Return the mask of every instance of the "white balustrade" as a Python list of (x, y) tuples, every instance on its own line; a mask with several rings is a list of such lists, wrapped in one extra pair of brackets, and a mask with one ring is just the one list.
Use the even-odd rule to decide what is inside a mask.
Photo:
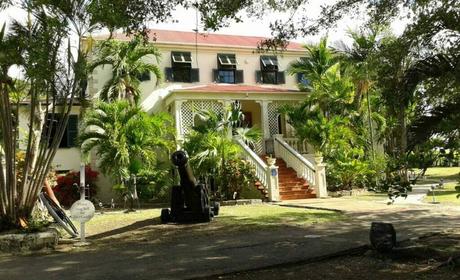
[[(317, 198), (323, 198), (327, 197), (327, 189), (325, 164), (322, 162), (322, 158), (315, 158), (315, 164), (314, 164), (303, 156), (290, 145), (285, 140), (282, 135), (274, 135), (274, 145), (275, 155), (285, 161), (287, 166), (292, 168), (296, 171), (298, 176), (306, 180), (315, 190)], [(299, 146), (303, 147), (306, 153), (306, 142), (300, 143), (300, 141), (295, 141), (291, 137), (289, 140), (294, 146), (300, 147)]]
[[(314, 165), (306, 159), (298, 152), (290, 146), (286, 140), (280, 135), (275, 135), (274, 140), (274, 148), (276, 157), (282, 158), (286, 162), (287, 166), (292, 168), (296, 171), (298, 176), (304, 179), (312, 185), (314, 186), (316, 183), (316, 178), (315, 174), (316, 170)], [(295, 142), (290, 137), (290, 142), (296, 144), (301, 141)]]
[(268, 165), (239, 137), (234, 137), (234, 141), (242, 148), (242, 157), (253, 166), (255, 170), (255, 174), (257, 178), (263, 186), (267, 189), (270, 201), (279, 201), (278, 172), (278, 167), (273, 165), (271, 166)]
[(303, 154), (308, 154), (308, 150), (307, 141), (305, 140), (300, 140), (297, 138), (284, 138), (283, 136), (283, 140), (291, 147), (295, 149), (298, 153)]

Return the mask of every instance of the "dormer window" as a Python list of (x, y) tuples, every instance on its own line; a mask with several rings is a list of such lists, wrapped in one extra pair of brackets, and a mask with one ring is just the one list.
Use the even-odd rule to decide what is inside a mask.
[(217, 54), (217, 63), (218, 69), (213, 70), (214, 77), (214, 81), (221, 83), (228, 83), (232, 84), (239, 83), (243, 83), (243, 70), (236, 70), (237, 62), (235, 54)]
[(276, 56), (260, 56), (260, 68), (261, 70), (256, 72), (256, 78), (257, 82), (267, 84), (285, 84), (285, 76), (283, 71), (279, 71), (279, 67), (278, 60)]
[(166, 68), (166, 80), (173, 82), (183, 82), (187, 83), (194, 82), (199, 82), (199, 69), (192, 68), (192, 59), (191, 52), (171, 52), (171, 68)]

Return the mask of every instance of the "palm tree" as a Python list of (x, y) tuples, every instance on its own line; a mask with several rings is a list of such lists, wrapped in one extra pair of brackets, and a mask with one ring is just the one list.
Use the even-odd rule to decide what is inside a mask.
[(172, 147), (172, 127), (170, 126), (171, 120), (166, 114), (150, 115), (142, 111), (140, 107), (131, 105), (125, 100), (109, 103), (101, 102), (96, 104), (93, 109), (87, 112), (83, 124), (82, 132), (80, 136), (80, 140), (82, 144), (82, 152), (87, 155), (91, 150), (95, 150), (99, 158), (98, 165), (103, 173), (112, 177), (116, 183), (122, 183), (130, 178), (131, 174), (137, 174), (143, 169), (152, 168), (156, 163), (159, 150), (169, 151)]
[[(304, 46), (307, 51), (306, 57), (304, 57), (297, 61), (291, 64), (288, 70), (290, 74), (301, 74), (312, 83), (312, 82), (317, 81), (321, 81), (321, 78), (330, 67), (338, 62), (337, 56), (334, 54), (333, 50), (327, 47), (327, 38), (322, 38), (319, 44), (310, 46)], [(306, 90), (305, 86), (299, 84), (300, 90)]]
[(158, 64), (161, 55), (158, 49), (151, 44), (145, 44), (142, 38), (136, 36), (131, 42), (122, 42), (111, 39), (100, 43), (97, 49), (96, 58), (89, 66), (89, 71), (92, 72), (96, 67), (108, 65), (112, 66), (112, 76), (103, 87), (100, 92), (100, 98), (104, 101), (113, 101), (119, 99), (128, 99), (131, 104), (137, 104), (140, 98), (141, 93), (139, 87), (140, 83), (140, 79), (143, 75), (153, 73), (156, 79), (157, 84), (162, 80), (162, 73), (158, 65), (148, 63), (143, 60), (146, 56), (153, 56)]
[[(366, 31), (359, 32), (349, 31), (349, 36), (353, 39), (353, 43), (352, 47), (342, 44), (338, 51), (339, 54), (344, 62), (351, 70), (351, 75), (355, 85), (354, 108), (364, 115), (367, 115), (367, 120), (369, 131), (369, 143), (370, 145), (372, 158), (375, 159), (374, 136), (374, 131), (373, 122), (384, 124), (384, 119), (380, 114), (372, 112), (369, 93), (372, 89), (374, 82), (373, 76), (375, 76), (373, 69), (375, 65), (375, 57), (379, 43), (377, 37), (381, 33), (382, 29), (379, 25)], [(364, 108), (362, 100), (365, 94), (366, 100), (366, 105), (367, 113)], [(382, 124), (380, 127), (384, 127)]]

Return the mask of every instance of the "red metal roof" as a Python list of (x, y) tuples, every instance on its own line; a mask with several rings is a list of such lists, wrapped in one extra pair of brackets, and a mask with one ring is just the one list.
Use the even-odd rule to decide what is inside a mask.
[(277, 88), (265, 86), (247, 85), (220, 84), (205, 84), (207, 85), (202, 85), (180, 89), (174, 90), (181, 92), (196, 92), (219, 93), (301, 93), (300, 91), (296, 90), (281, 88)]
[[(199, 33), (197, 39), (197, 45), (222, 46), (251, 47), (256, 48), (259, 43), (267, 38), (266, 37), (250, 36), (228, 35), (208, 33)], [(178, 31), (154, 29), (149, 29), (148, 35), (151, 41), (155, 40), (159, 43), (195, 44), (195, 32)], [(299, 51), (304, 49), (301, 44), (294, 42), (290, 42), (286, 49), (289, 50)], [(127, 40), (128, 38), (125, 34), (119, 33), (113, 34), (113, 38), (121, 40)], [(105, 38), (108, 36), (95, 36), (95, 38)]]

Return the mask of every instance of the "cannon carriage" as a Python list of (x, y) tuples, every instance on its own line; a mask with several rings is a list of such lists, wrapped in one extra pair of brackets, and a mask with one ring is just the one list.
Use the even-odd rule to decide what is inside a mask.
[(180, 185), (173, 186), (171, 192), (171, 200), (170, 209), (162, 209), (161, 214), (161, 223), (175, 222), (180, 223), (203, 222), (207, 222), (211, 221), (213, 217), (218, 215), (220, 204), (217, 202), (211, 202), (209, 196), (209, 191), (206, 184), (200, 183), (194, 176), (191, 168), (188, 162), (188, 155), (183, 151), (175, 151), (171, 157), (172, 162), (177, 168), (180, 179)]

